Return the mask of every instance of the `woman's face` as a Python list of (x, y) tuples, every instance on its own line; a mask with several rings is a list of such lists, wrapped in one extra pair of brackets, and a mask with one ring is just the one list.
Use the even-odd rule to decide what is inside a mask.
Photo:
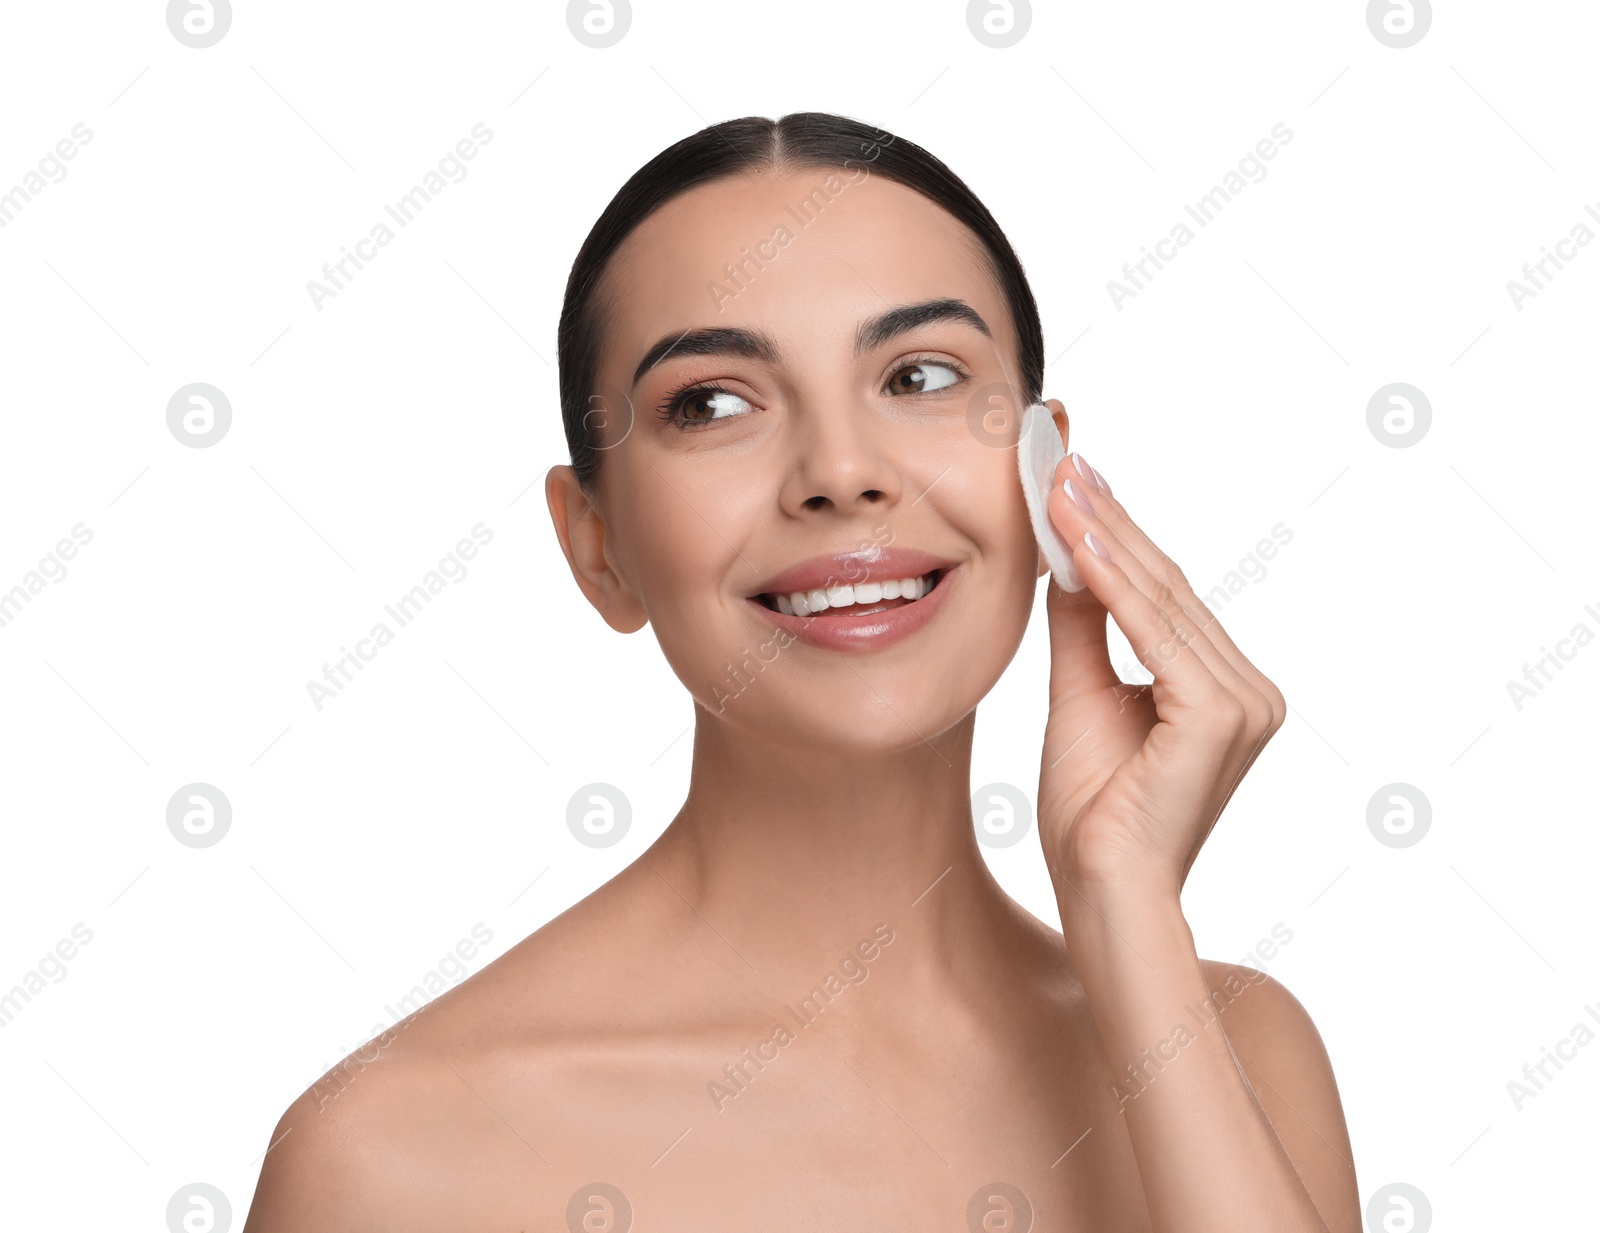
[[(1014, 450), (1020, 395), (1015, 330), (974, 236), (926, 197), (860, 167), (746, 175), (696, 187), (659, 209), (631, 234), (609, 263), (605, 293), (612, 310), (593, 407), (603, 408), (596, 512), (571, 523), (573, 566), (586, 593), (615, 628), (632, 630), (648, 619), (675, 674), (710, 713), (791, 746), (887, 751), (931, 739), (968, 714), (999, 677), (1020, 643), (1044, 563), (1031, 534)], [(938, 567), (938, 588), (918, 599), (866, 600), (878, 614), (787, 616), (769, 606), (777, 590), (825, 588)], [(828, 577), (803, 577), (808, 563)]]

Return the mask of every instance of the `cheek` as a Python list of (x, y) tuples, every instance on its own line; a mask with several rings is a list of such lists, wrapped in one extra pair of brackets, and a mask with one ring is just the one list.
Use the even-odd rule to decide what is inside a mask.
[(648, 515), (634, 550), (634, 569), (644, 604), (658, 627), (667, 622), (704, 622), (714, 608), (725, 601), (728, 548), (693, 512), (685, 510), (682, 516)]
[(712, 495), (694, 490), (688, 479), (673, 474), (668, 482), (646, 469), (652, 483), (641, 481), (616, 523), (623, 566), (635, 586), (664, 657), (689, 690), (701, 697), (740, 653), (740, 640), (751, 641), (752, 633), (737, 580), (752, 571), (742, 564), (738, 547), (746, 541), (737, 512), (713, 501)]
[[(1016, 449), (985, 449), (961, 468), (959, 478), (953, 469), (944, 481), (958, 480), (940, 507), (940, 515), (974, 544), (985, 574), (995, 586), (1009, 591), (1018, 578), (1037, 576), (1038, 550), (1018, 470)], [(943, 483), (929, 495), (938, 496)]]

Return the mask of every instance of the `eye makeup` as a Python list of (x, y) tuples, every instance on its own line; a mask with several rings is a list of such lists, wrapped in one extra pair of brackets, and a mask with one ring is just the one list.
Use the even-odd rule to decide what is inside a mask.
[[(739, 418), (739, 414), (715, 415), (702, 419), (686, 419), (683, 414), (686, 405), (697, 399), (731, 398), (748, 403), (749, 399), (713, 381), (694, 381), (675, 387), (665, 394), (657, 409), (658, 418), (682, 431), (691, 431), (723, 419)], [(910, 368), (945, 368), (955, 374), (955, 379), (928, 390), (912, 390), (891, 395), (897, 397), (934, 394), (957, 387), (970, 380), (972, 375), (965, 366), (951, 358), (929, 354), (908, 356), (897, 361), (888, 375), (890, 379)]]

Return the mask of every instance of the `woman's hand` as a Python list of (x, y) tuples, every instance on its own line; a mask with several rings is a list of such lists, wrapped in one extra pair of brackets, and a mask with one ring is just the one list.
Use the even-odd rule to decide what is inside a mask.
[[(1086, 588), (1073, 594), (1048, 586), (1047, 607), (1051, 648), (1050, 699), (1038, 798), (1040, 839), (1061, 899), (1130, 889), (1176, 900), (1189, 868), (1239, 781), (1285, 718), (1286, 705), (1278, 689), (1244, 657), (1171, 560), (1137, 527), (1094, 469), (1074, 453), (1060, 465), (1048, 504), (1050, 517), (1070, 545)], [(1108, 610), (1155, 681), (1148, 685), (1123, 684), (1110, 660), (1105, 625)], [(1064, 423), (1063, 404), (1051, 399), (1048, 404)], [(1062, 486), (1070, 478), (1077, 502)]]

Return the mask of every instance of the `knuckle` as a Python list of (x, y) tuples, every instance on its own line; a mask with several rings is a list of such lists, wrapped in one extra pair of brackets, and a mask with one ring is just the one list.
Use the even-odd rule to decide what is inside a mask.
[(1152, 597), (1153, 601), (1164, 610), (1171, 611), (1178, 608), (1177, 595), (1164, 579), (1158, 576), (1155, 580)]
[(1217, 619), (1215, 613), (1197, 596), (1191, 594), (1184, 602), (1184, 612), (1199, 630), (1209, 628)]
[(1283, 695), (1273, 682), (1265, 680), (1265, 691), (1271, 717), (1270, 722), (1270, 731), (1275, 732), (1280, 729), (1286, 719), (1287, 711), (1287, 704)]
[(1246, 707), (1247, 715), (1246, 728), (1259, 739), (1271, 734), (1276, 729), (1275, 714), (1269, 702), (1264, 696), (1254, 695)]
[(1158, 573), (1163, 582), (1174, 591), (1179, 594), (1192, 593), (1192, 588), (1186, 576), (1178, 565), (1169, 558), (1164, 558), (1159, 568)]
[(1249, 717), (1245, 704), (1222, 684), (1217, 681), (1208, 693), (1207, 706), (1210, 713), (1215, 716), (1220, 730), (1225, 730), (1230, 741), (1248, 726)]

